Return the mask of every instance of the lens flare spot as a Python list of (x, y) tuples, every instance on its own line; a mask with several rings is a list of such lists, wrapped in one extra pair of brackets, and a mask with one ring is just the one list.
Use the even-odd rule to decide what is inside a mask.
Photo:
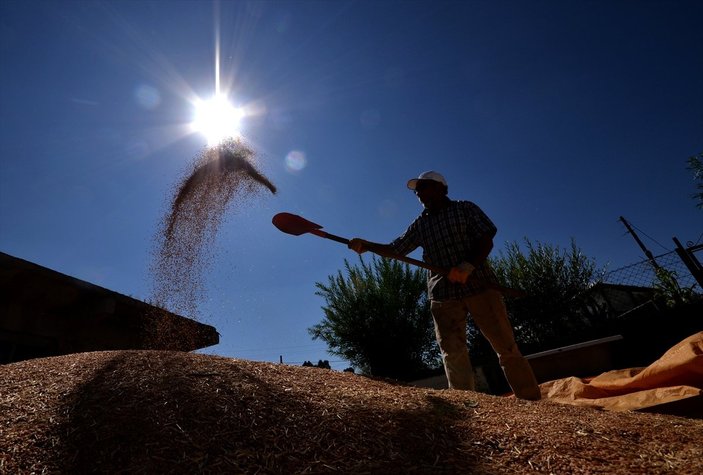
[(158, 90), (151, 86), (145, 85), (141, 85), (136, 88), (135, 93), (135, 97), (138, 104), (145, 109), (152, 110), (159, 106), (161, 102), (161, 96)]
[(295, 150), (288, 153), (285, 158), (285, 164), (286, 168), (289, 172), (296, 173), (301, 171), (305, 168), (307, 164), (307, 160), (304, 152)]
[(378, 208), (379, 215), (385, 218), (389, 218), (395, 216), (398, 210), (398, 206), (396, 202), (387, 199), (382, 201)]

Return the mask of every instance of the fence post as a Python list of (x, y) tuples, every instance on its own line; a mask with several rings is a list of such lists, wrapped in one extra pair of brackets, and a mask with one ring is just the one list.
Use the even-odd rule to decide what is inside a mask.
[(688, 249), (684, 248), (677, 238), (673, 236), (673, 240), (676, 246), (676, 252), (700, 286), (703, 290), (703, 267), (694, 255)]
[(629, 233), (630, 233), (635, 240), (646, 256), (650, 261), (655, 269), (659, 271), (660, 267), (655, 258), (651, 252), (644, 244), (631, 226), (629, 222), (622, 216), (620, 216), (619, 219), (624, 225)]

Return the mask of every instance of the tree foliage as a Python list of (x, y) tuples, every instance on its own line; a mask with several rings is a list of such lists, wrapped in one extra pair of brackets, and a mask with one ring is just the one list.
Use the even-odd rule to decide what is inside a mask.
[(302, 365), (304, 367), (314, 367), (326, 369), (331, 369), (331, 366), (328, 360), (318, 360), (318, 362), (315, 366), (311, 361), (304, 361)]
[(525, 290), (529, 296), (521, 299), (507, 300), (506, 304), (514, 327), (517, 341), (535, 347), (547, 344), (567, 344), (569, 339), (583, 337), (580, 332), (589, 326), (589, 322), (583, 319), (581, 313), (582, 305), (579, 296), (594, 283), (602, 278), (602, 271), (598, 271), (594, 260), (584, 255), (572, 239), (570, 249), (565, 250), (553, 245), (536, 242), (524, 238), (525, 251), (517, 242), (508, 243), (506, 249), (490, 260), (500, 282), (504, 285)]
[(655, 292), (655, 296), (667, 306), (673, 308), (679, 305), (686, 304), (694, 300), (696, 283), (686, 288), (679, 285), (679, 278), (676, 271), (658, 267), (655, 271), (655, 275), (656, 279), (654, 283)]
[(345, 259), (345, 268), (333, 276), (329, 276), (327, 284), (316, 282), (317, 294), (325, 300), (326, 305), (322, 307), (325, 316), (321, 323), (307, 329), (313, 338), (325, 341), (330, 353), (346, 359), (365, 374), (402, 380), (415, 379), (441, 364), (434, 336), (434, 330), (427, 297), (425, 272), (393, 260), (374, 257), (369, 265), (361, 258), (358, 266), (351, 265)]
[(703, 153), (693, 156), (688, 159), (688, 169), (694, 172), (694, 178), (697, 182), (696, 187), (698, 192), (693, 195), (693, 199), (697, 201), (696, 206), (701, 209), (703, 209)]

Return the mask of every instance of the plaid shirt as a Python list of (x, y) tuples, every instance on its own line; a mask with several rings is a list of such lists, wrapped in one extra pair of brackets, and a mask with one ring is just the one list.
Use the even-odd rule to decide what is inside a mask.
[[(487, 235), (493, 238), (497, 232), (497, 228), (482, 210), (472, 202), (450, 200), (447, 206), (436, 212), (426, 210), (412, 222), (404, 234), (389, 244), (397, 254), (406, 255), (419, 247), (423, 247), (423, 260), (428, 263), (448, 269), (468, 260), (472, 257), (475, 240)], [(486, 261), (473, 270), (470, 281), (465, 284), (452, 283), (445, 276), (428, 271), (428, 293), (431, 300), (452, 300), (479, 293), (485, 289), (480, 283), (471, 282), (473, 279), (497, 283), (495, 275)]]

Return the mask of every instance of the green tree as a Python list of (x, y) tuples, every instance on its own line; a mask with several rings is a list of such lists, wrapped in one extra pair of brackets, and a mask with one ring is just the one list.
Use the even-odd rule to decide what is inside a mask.
[(695, 294), (694, 289), (696, 286), (695, 284), (689, 287), (681, 287), (678, 282), (678, 275), (676, 271), (664, 269), (660, 267), (655, 270), (656, 280), (654, 284), (655, 292), (655, 296), (663, 302), (667, 307), (675, 307), (679, 305), (688, 303), (692, 301)]
[(698, 193), (693, 194), (693, 197), (697, 202), (696, 206), (701, 209), (703, 209), (703, 153), (693, 156), (688, 159), (688, 169), (694, 172), (694, 178), (697, 182), (696, 186), (698, 191)]
[(359, 266), (353, 266), (345, 259), (345, 269), (328, 278), (328, 284), (316, 283), (316, 294), (324, 298), (326, 305), (322, 307), (325, 316), (321, 323), (312, 326), (308, 330), (312, 337), (326, 342), (330, 353), (346, 359), (365, 374), (407, 381), (420, 377), (441, 364), (435, 338), (426, 290), (425, 272), (393, 260), (375, 258), (367, 265), (362, 258)]
[(572, 239), (570, 249), (564, 250), (556, 246), (532, 241), (525, 237), (524, 242), (526, 250), (524, 251), (517, 242), (508, 243), (504, 251), (500, 252), (497, 257), (491, 258), (491, 263), (502, 285), (524, 289), (529, 296), (521, 299), (508, 299), (506, 303), (515, 331), (517, 341), (535, 348), (570, 343), (582, 339), (590, 324), (581, 315), (582, 304), (578, 297), (594, 283), (602, 278), (602, 271), (597, 270), (594, 260), (585, 256)]

